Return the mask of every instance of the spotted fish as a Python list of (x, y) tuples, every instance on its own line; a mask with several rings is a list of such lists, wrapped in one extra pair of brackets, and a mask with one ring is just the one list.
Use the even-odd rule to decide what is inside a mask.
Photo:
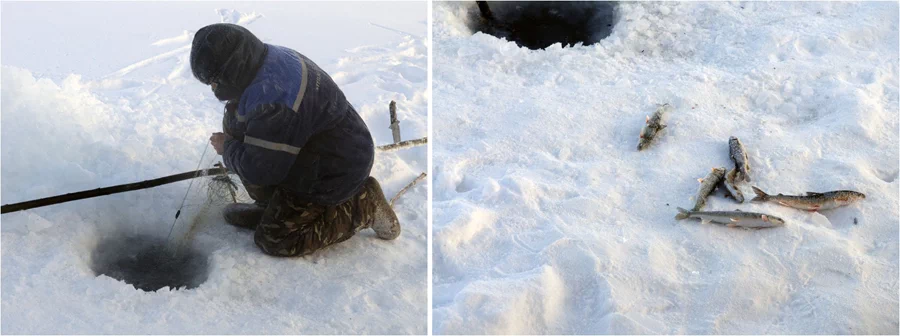
[(726, 169), (724, 167), (720, 168), (713, 168), (709, 174), (704, 179), (697, 179), (701, 184), (695, 197), (695, 205), (692, 209), (692, 211), (697, 211), (701, 209), (705, 206), (707, 197), (713, 192), (720, 181), (724, 178)]
[(737, 137), (731, 136), (729, 140), (730, 157), (735, 164), (735, 167), (738, 171), (735, 181), (743, 181), (750, 182), (751, 180), (749, 174), (750, 169), (749, 164), (749, 159), (746, 151), (741, 141)]
[(638, 151), (646, 148), (655, 137), (658, 132), (667, 127), (668, 126), (662, 123), (663, 115), (671, 110), (671, 105), (665, 104), (660, 106), (653, 115), (646, 118), (646, 123), (642, 129), (639, 136), (639, 143), (637, 147)]
[(813, 211), (832, 209), (851, 204), (866, 198), (865, 194), (856, 191), (844, 190), (832, 191), (823, 193), (811, 192), (807, 192), (805, 196), (783, 195), (784, 194), (770, 195), (753, 185), (753, 189), (757, 196), (750, 201), (755, 202), (770, 202), (793, 208), (815, 212)]

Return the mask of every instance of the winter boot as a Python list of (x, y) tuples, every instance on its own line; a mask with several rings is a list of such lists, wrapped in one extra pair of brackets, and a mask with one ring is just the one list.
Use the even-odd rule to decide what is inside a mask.
[(226, 222), (231, 225), (242, 228), (253, 229), (257, 227), (261, 220), (266, 207), (265, 205), (258, 203), (249, 204), (247, 203), (236, 203), (227, 205), (223, 211), (223, 215)]
[(370, 176), (366, 180), (364, 186), (365, 194), (364, 199), (360, 199), (360, 203), (367, 203), (362, 207), (363, 211), (369, 210), (369, 215), (363, 224), (365, 228), (372, 228), (376, 233), (377, 237), (387, 240), (392, 240), (397, 238), (401, 234), (401, 229), (399, 221), (395, 213), (391, 207), (382, 190), (379, 183), (375, 178)]

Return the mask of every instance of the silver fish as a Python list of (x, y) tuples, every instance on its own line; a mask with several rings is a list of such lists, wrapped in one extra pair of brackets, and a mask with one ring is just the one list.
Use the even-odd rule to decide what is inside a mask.
[(771, 202), (793, 208), (814, 212), (820, 210), (834, 209), (838, 207), (845, 206), (866, 198), (865, 194), (854, 191), (846, 190), (841, 190), (822, 193), (812, 192), (807, 192), (805, 196), (783, 195), (784, 194), (770, 195), (753, 185), (753, 189), (757, 196), (750, 201), (755, 202)]
[(723, 166), (722, 168), (712, 168), (711, 172), (704, 178), (698, 180), (701, 184), (699, 189), (695, 197), (695, 205), (692, 209), (692, 211), (697, 211), (701, 209), (705, 206), (707, 197), (713, 192), (718, 184), (724, 177), (726, 170)]
[(738, 181), (743, 181), (750, 182), (751, 180), (749, 174), (750, 169), (748, 156), (742, 143), (737, 137), (731, 136), (729, 140), (730, 157), (735, 164), (735, 167), (739, 172), (735, 179)]
[(739, 203), (744, 203), (744, 197), (741, 191), (737, 188), (736, 183), (736, 175), (738, 174), (738, 170), (736, 168), (729, 171), (721, 181), (720, 184), (725, 192)]
[(664, 114), (671, 110), (671, 106), (667, 103), (658, 108), (653, 115), (646, 118), (646, 123), (642, 129), (639, 136), (639, 143), (637, 147), (638, 151), (639, 151), (647, 147), (654, 138), (658, 132), (667, 127), (667, 125), (661, 123)]
[(704, 223), (712, 222), (716, 223), (723, 224), (729, 227), (758, 228), (767, 228), (780, 226), (784, 225), (785, 221), (778, 217), (760, 213), (738, 211), (689, 211), (682, 208), (678, 208), (679, 214), (674, 217), (678, 220), (689, 218), (698, 218)]

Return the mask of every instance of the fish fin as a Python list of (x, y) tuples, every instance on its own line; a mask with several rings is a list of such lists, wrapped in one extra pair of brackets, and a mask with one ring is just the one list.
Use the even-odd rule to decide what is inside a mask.
[(740, 220), (736, 218), (729, 218), (731, 222), (739, 222)]
[(731, 228), (736, 227), (737, 227), (737, 225), (732, 223), (726, 224), (727, 227), (733, 227)]
[(769, 222), (769, 217), (766, 215), (762, 215), (761, 218), (764, 222)]
[(646, 117), (645, 121), (648, 125), (650, 121), (650, 117), (648, 116), (644, 116)]
[(680, 220), (688, 218), (690, 214), (688, 210), (678, 207), (677, 206), (677, 210), (680, 212), (675, 217), (676, 220)]
[(823, 193), (813, 192), (806, 192), (807, 196), (819, 196), (823, 195)]
[(701, 219), (701, 224), (710, 224), (712, 221), (708, 219)]
[(665, 129), (668, 126), (665, 124), (660, 124), (658, 130), (658, 131), (661, 130)]
[(735, 211), (740, 212), (743, 210), (737, 209), (735, 209)]
[(702, 183), (704, 179), (703, 178), (699, 178), (696, 180), (700, 183)]
[(755, 186), (751, 186), (753, 190), (756, 194), (757, 196), (750, 201), (753, 202), (764, 202), (768, 200), (769, 196), (768, 194), (767, 194), (763, 191)]

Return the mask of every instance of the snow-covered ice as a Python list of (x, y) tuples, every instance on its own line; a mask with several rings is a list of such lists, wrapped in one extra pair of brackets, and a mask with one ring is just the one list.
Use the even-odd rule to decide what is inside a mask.
[[(443, 334), (464, 333), (596, 333), (857, 334), (898, 332), (898, 20), (898, 3), (796, 2), (681, 2), (620, 4), (612, 34), (596, 45), (528, 50), (486, 34), (471, 34), (465, 21), (474, 4), (436, 2), (434, 12), (434, 203), (434, 332)], [(739, 204), (714, 193), (705, 209), (758, 211), (786, 219), (785, 227), (753, 231), (675, 220), (676, 206), (691, 207), (698, 182), (713, 167), (728, 166), (728, 137), (740, 137), (750, 154), (753, 184), (769, 192), (790, 194), (841, 189), (863, 191), (869, 198), (855, 205), (814, 214), (770, 204)], [(646, 151), (635, 150), (644, 120), (661, 103), (673, 104), (666, 127)], [(743, 184), (743, 194), (752, 195), (749, 184)]]
[[(3, 2), (2, 9), (2, 200), (4, 204), (88, 189), (138, 181), (193, 170), (212, 132), (221, 131), (222, 107), (207, 87), (192, 78), (188, 61), (193, 32), (205, 25), (222, 21), (245, 25), (265, 42), (289, 46), (307, 55), (331, 74), (366, 121), (378, 146), (391, 142), (387, 104), (396, 99), (404, 140), (427, 136), (427, 94), (426, 3), (280, 3), (148, 2), (41, 3)], [(252, 242), (252, 234), (223, 224), (218, 208), (208, 209), (194, 238), (196, 245), (210, 255), (210, 279), (194, 290), (144, 292), (105, 276), (96, 277), (89, 266), (91, 251), (99, 239), (113, 230), (166, 234), (187, 187), (186, 182), (8, 214), (2, 216), (2, 333), (113, 333), (117, 334), (202, 333), (211, 334), (426, 333), (427, 299), (426, 215), (428, 183), (420, 183), (396, 203), (404, 234), (396, 241), (381, 241), (370, 231), (308, 257), (283, 259), (264, 256)], [(389, 198), (428, 167), (425, 146), (377, 155), (373, 171)]]

